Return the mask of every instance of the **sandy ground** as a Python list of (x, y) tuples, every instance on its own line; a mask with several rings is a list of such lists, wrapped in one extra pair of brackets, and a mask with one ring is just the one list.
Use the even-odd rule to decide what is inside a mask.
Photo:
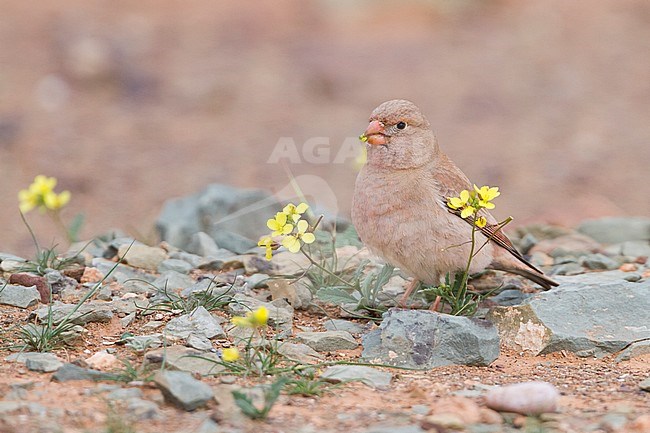
[[(163, 402), (162, 394), (152, 385), (143, 385), (144, 398), (160, 403), (162, 418), (127, 423), (138, 432), (166, 432), (195, 431), (205, 419), (212, 417), (220, 420), (225, 429), (235, 426), (246, 432), (285, 432), (300, 431), (307, 426), (314, 431), (358, 431), (380, 424), (394, 425), (415, 424), (426, 426), (426, 413), (413, 409), (422, 406), (433, 412), (442, 407), (448, 407), (452, 413), (460, 414), (468, 424), (494, 414), (485, 408), (480, 392), (486, 386), (533, 380), (549, 381), (561, 391), (559, 413), (546, 415), (546, 428), (558, 428), (562, 431), (584, 432), (587, 426), (601, 423), (605, 414), (622, 414), (632, 421), (645, 414), (650, 415), (650, 393), (641, 391), (637, 384), (650, 375), (650, 357), (646, 356), (619, 363), (610, 358), (599, 359), (579, 358), (569, 354), (559, 353), (536, 357), (505, 351), (490, 367), (451, 366), (425, 371), (386, 370), (395, 374), (392, 383), (388, 389), (374, 390), (362, 384), (348, 384), (324, 394), (321, 398), (282, 395), (265, 422), (251, 422), (234, 413), (238, 409), (210, 404), (208, 409), (191, 413), (180, 411)], [(66, 433), (93, 431), (103, 431), (107, 424), (108, 404), (97, 384), (85, 381), (58, 383), (50, 380), (51, 374), (33, 373), (22, 366), (4, 361), (8, 351), (0, 349), (0, 395), (5, 395), (20, 384), (27, 390), (23, 401), (37, 403), (47, 408), (50, 414), (39, 417), (25, 410), (12, 415), (0, 431), (8, 433), (47, 431), (55, 425), (62, 427)], [(94, 353), (107, 347), (106, 342), (115, 341), (123, 331), (116, 318), (111, 324), (87, 324), (89, 332), (81, 345), (54, 352), (65, 361), (85, 359)], [(294, 323), (320, 330), (327, 317), (298, 311)], [(326, 354), (329, 360), (355, 360), (361, 354), (360, 349)], [(138, 365), (143, 359), (124, 347), (112, 346), (117, 349), (117, 357)], [(1, 306), (5, 329), (25, 314)], [(129, 411), (118, 403), (111, 409), (118, 415), (129, 421)], [(149, 319), (140, 317), (129, 330), (137, 335), (139, 330)], [(203, 378), (204, 382), (218, 386), (220, 378)], [(456, 392), (474, 394), (466, 397), (457, 397)], [(239, 379), (237, 384), (244, 385), (251, 382)], [(8, 425), (21, 427), (17, 430), (8, 430)], [(517, 422), (513, 414), (510, 422)], [(57, 410), (63, 414), (56, 417)]]

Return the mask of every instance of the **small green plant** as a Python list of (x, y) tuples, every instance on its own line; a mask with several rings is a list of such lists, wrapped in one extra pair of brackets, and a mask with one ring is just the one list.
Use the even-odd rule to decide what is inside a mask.
[[(489, 226), (487, 218), (481, 214), (484, 209), (492, 209), (496, 206), (491, 201), (500, 195), (499, 188), (486, 186), (478, 187), (474, 184), (474, 191), (465, 190), (461, 191), (458, 197), (449, 197), (447, 203), (448, 208), (472, 225), (471, 236), (469, 241), (470, 249), (465, 268), (458, 272), (446, 274), (444, 284), (425, 289), (425, 296), (435, 296), (432, 309), (437, 310), (441, 303), (443, 309), (453, 315), (463, 315), (470, 316), (476, 313), (479, 303), (489, 294), (478, 294), (468, 290), (468, 283), (472, 261), (481, 250), (502, 228), (512, 220), (510, 217), (500, 223)], [(476, 231), (482, 232), (488, 238), (481, 246), (477, 245)], [(458, 247), (460, 245), (453, 245), (448, 248)]]
[(266, 330), (269, 314), (268, 309), (262, 306), (253, 311), (249, 311), (245, 316), (236, 316), (232, 318), (232, 324), (240, 328), (250, 330), (248, 337), (240, 339), (239, 345), (243, 346), (241, 351), (237, 346), (222, 350), (222, 361), (219, 363), (231, 373), (246, 376), (251, 374), (259, 376), (271, 375), (279, 372), (278, 366), (284, 360), (284, 356), (280, 354), (278, 350), (277, 341), (267, 339)]
[(290, 395), (314, 396), (318, 397), (322, 396), (325, 392), (332, 390), (332, 389), (341, 385), (341, 383), (335, 384), (326, 381), (320, 378), (315, 377), (314, 369), (309, 369), (297, 372), (296, 378), (289, 378), (285, 387), (285, 391)]
[(323, 287), (316, 292), (316, 296), (323, 301), (339, 305), (353, 304), (356, 305), (353, 310), (347, 312), (360, 317), (366, 317), (354, 312), (365, 310), (374, 315), (371, 318), (379, 317), (387, 308), (379, 301), (378, 296), (381, 290), (395, 273), (393, 265), (385, 264), (379, 271), (372, 271), (363, 277), (363, 271), (368, 262), (362, 262), (353, 275), (352, 282), (345, 285), (340, 285), (328, 287)]
[(155, 373), (149, 370), (143, 365), (137, 366), (127, 359), (121, 359), (123, 366), (122, 368), (115, 371), (112, 379), (119, 382), (123, 382), (127, 383), (136, 381), (147, 382), (152, 381)]
[(186, 314), (190, 313), (201, 306), (210, 311), (223, 308), (235, 300), (231, 294), (230, 294), (234, 287), (234, 282), (224, 293), (216, 284), (216, 275), (205, 290), (195, 292), (187, 297), (182, 296), (169, 290), (166, 282), (162, 290), (151, 283), (143, 280), (138, 280), (156, 289), (159, 292), (150, 305), (143, 307), (136, 305), (140, 314), (146, 314), (156, 311), (173, 312), (180, 311)]
[(270, 385), (264, 386), (263, 393), (263, 405), (260, 407), (254, 404), (252, 397), (245, 392), (234, 390), (232, 393), (235, 403), (246, 416), (254, 420), (261, 420), (266, 419), (270, 411), (277, 400), (288, 379), (284, 377), (281, 377)]
[[(43, 324), (30, 323), (20, 328), (19, 333), (19, 338), (22, 342), (25, 349), (33, 350), (39, 352), (47, 352), (63, 346), (68, 340), (70, 332), (77, 325), (74, 323), (80, 319), (74, 316), (84, 304), (94, 295), (104, 282), (113, 272), (122, 261), (121, 257), (104, 277), (92, 287), (62, 319), (55, 324), (52, 308), (52, 295), (50, 291), (47, 318)], [(82, 317), (90, 312), (82, 314)]]

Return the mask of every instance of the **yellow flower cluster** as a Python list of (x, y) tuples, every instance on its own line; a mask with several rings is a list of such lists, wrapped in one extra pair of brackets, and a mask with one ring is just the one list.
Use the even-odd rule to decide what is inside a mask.
[(273, 250), (277, 249), (280, 245), (272, 238), (277, 237), (281, 237), (280, 244), (293, 253), (297, 253), (301, 248), (303, 243), (310, 244), (315, 241), (315, 237), (311, 230), (307, 221), (302, 219), (302, 215), (306, 212), (309, 207), (306, 203), (301, 203), (297, 206), (290, 203), (280, 212), (276, 213), (275, 217), (267, 220), (267, 227), (272, 231), (270, 235), (262, 237), (258, 243), (259, 246), (265, 249), (265, 255), (267, 260), (271, 260)]
[(18, 195), (19, 203), (19, 208), (22, 213), (26, 213), (37, 207), (42, 211), (48, 210), (57, 210), (63, 207), (69, 202), (72, 194), (68, 191), (64, 191), (59, 194), (55, 193), (54, 189), (57, 183), (57, 179), (53, 177), (48, 177), (41, 175), (37, 175), (28, 189), (19, 191)]
[[(462, 190), (458, 197), (448, 197), (447, 206), (452, 209), (461, 211), (461, 217), (465, 219), (476, 214), (482, 209), (492, 209), (496, 206), (491, 201), (500, 195), (499, 188), (486, 186), (478, 187), (474, 185), (474, 191)], [(484, 216), (477, 216), (474, 222), (476, 226), (480, 228), (485, 227), (487, 221)]]
[(255, 310), (247, 313), (245, 317), (239, 316), (234, 317), (230, 320), (235, 326), (253, 328), (259, 328), (264, 326), (267, 324), (269, 316), (269, 310), (265, 307), (261, 306)]
[(224, 362), (232, 362), (237, 361), (240, 357), (239, 350), (235, 347), (231, 347), (233, 348), (226, 348), (222, 350), (222, 354), (221, 357)]

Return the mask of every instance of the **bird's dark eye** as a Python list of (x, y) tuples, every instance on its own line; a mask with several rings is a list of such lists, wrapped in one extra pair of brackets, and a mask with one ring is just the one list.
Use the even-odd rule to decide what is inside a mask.
[(405, 129), (407, 125), (406, 122), (401, 121), (397, 123), (396, 126), (397, 129), (401, 130)]

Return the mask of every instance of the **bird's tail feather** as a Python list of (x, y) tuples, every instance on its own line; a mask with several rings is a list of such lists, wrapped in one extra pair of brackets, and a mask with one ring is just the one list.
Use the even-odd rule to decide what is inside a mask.
[(559, 286), (559, 284), (547, 276), (540, 272), (536, 272), (530, 269), (526, 268), (522, 268), (505, 265), (503, 265), (498, 262), (493, 262), (490, 267), (494, 269), (503, 271), (519, 275), (524, 277), (536, 283), (541, 286), (545, 290), (549, 290), (553, 287)]

